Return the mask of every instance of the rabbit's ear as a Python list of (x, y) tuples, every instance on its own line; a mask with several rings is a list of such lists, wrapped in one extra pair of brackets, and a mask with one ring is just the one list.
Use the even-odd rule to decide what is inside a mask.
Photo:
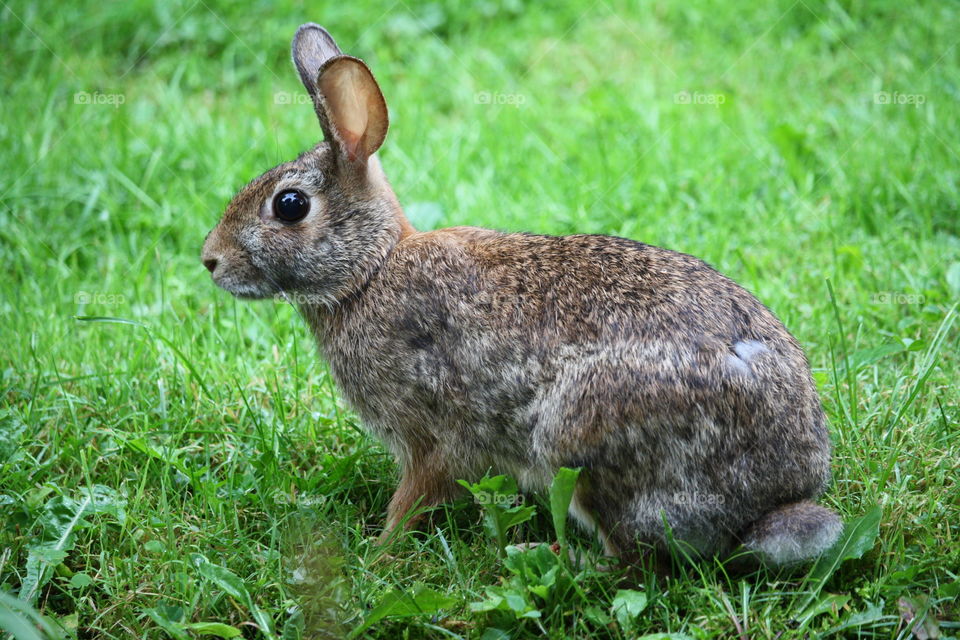
[(292, 45), (292, 55), (295, 66), (306, 89), (316, 103), (318, 90), (316, 83), (320, 69), (328, 59), (342, 55), (342, 52), (334, 40), (324, 28), (314, 23), (306, 23), (299, 27), (294, 37)]
[(317, 81), (320, 97), (321, 121), (326, 137), (339, 146), (338, 150), (348, 161), (365, 163), (368, 157), (377, 151), (385, 139), (388, 126), (388, 115), (384, 98), (372, 74), (365, 64), (357, 58), (341, 56), (330, 60), (322, 67)]
[(342, 54), (332, 37), (321, 27), (311, 23), (299, 27), (293, 42), (293, 58), (302, 81), (312, 98), (325, 138), (339, 155), (351, 162), (365, 162), (380, 146), (385, 138), (388, 125), (387, 109), (383, 96), (371, 72), (361, 60)]

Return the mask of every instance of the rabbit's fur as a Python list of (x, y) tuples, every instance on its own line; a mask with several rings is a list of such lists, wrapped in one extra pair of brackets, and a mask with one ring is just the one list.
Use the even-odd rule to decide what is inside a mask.
[[(204, 244), (203, 259), (217, 284), (240, 297), (288, 296), (306, 318), (342, 392), (368, 429), (387, 445), (401, 466), (402, 480), (388, 508), (387, 533), (407, 518), (414, 507), (438, 504), (457, 494), (457, 478), (475, 479), (489, 471), (512, 474), (526, 490), (543, 489), (559, 466), (583, 468), (570, 513), (601, 536), (608, 553), (630, 556), (640, 542), (663, 548), (672, 538), (700, 554), (726, 553), (741, 543), (772, 564), (792, 563), (815, 556), (836, 541), (841, 525), (836, 513), (811, 502), (824, 491), (830, 476), (830, 445), (824, 416), (803, 350), (778, 319), (751, 294), (697, 258), (621, 238), (591, 235), (556, 237), (462, 227), (419, 233), (407, 222), (374, 154), (386, 135), (387, 111), (376, 82), (362, 61), (343, 55), (323, 28), (309, 23), (298, 30), (293, 45), (294, 62), (315, 104), (326, 141), (256, 179), (236, 196)], [(283, 222), (275, 216), (274, 197), (293, 188), (310, 197), (310, 212), (299, 222)]]

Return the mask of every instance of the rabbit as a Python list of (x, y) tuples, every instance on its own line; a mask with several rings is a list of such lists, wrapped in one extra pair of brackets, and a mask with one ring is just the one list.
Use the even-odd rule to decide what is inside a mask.
[(338, 388), (367, 430), (384, 443), (400, 465), (401, 479), (387, 509), (384, 539), (399, 526), (412, 527), (427, 508), (456, 498), (461, 490), (456, 479), (477, 479), (489, 472), (512, 474), (525, 492), (544, 489), (560, 466), (582, 469), (569, 510), (573, 519), (600, 538), (605, 554), (629, 559), (642, 547), (662, 551), (680, 542), (697, 557), (742, 551), (762, 563), (781, 567), (813, 559), (835, 543), (843, 526), (837, 513), (815, 503), (830, 480), (831, 447), (826, 421), (803, 348), (771, 311), (753, 295), (696, 257), (622, 238), (599, 235), (553, 236), (462, 227), (419, 232), (408, 222), (375, 154), (387, 136), (388, 112), (381, 90), (365, 62), (344, 54), (326, 30), (310, 22), (297, 29), (292, 46), (293, 63), (313, 103), (325, 140), (255, 179), (236, 195), (204, 242), (201, 259), (216, 285), (240, 298), (288, 297), (308, 324)]

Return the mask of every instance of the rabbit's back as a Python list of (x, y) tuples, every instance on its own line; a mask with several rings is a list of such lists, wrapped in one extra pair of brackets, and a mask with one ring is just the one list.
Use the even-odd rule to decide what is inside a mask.
[[(650, 515), (665, 512), (679, 536), (696, 541), (700, 531), (738, 530), (779, 504), (818, 495), (828, 478), (829, 448), (824, 419), (802, 350), (774, 315), (745, 290), (694, 257), (619, 238), (584, 235), (560, 237), (499, 233), (471, 227), (413, 235), (401, 242), (364, 290), (344, 302), (327, 323), (321, 342), (343, 392), (362, 417), (402, 460), (414, 460), (425, 451), (440, 451), (455, 477), (470, 477), (491, 469), (514, 474), (531, 489), (542, 485), (558, 466), (583, 466), (595, 490), (585, 508), (627, 523), (629, 537), (663, 525)], [(711, 540), (697, 546), (713, 548)]]

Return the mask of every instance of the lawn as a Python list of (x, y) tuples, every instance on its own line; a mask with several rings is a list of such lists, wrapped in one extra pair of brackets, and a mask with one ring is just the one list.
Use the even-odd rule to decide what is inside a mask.
[[(776, 638), (811, 637), (930, 638), (960, 636), (960, 322), (960, 4), (845, 0), (570, 2), (561, 7), (519, 0), (411, 2), (233, 3), (196, 0), (61, 3), (0, 1), (0, 96), (0, 309), (0, 630), (42, 614), (55, 636), (90, 638), (244, 637), (495, 638), (575, 637)], [(325, 24), (346, 51), (369, 62), (390, 106), (391, 129), (379, 156), (410, 219), (420, 230), (462, 224), (554, 234), (581, 232), (619, 235), (697, 255), (747, 287), (777, 314), (807, 350), (831, 425), (834, 480), (823, 501), (848, 521), (846, 554), (799, 572), (734, 574), (720, 561), (704, 561), (660, 581), (651, 575), (636, 582), (538, 555), (557, 572), (519, 571), (516, 553), (505, 560), (481, 520), (484, 507), (466, 498), (434, 512), (431, 526), (380, 548), (375, 542), (397, 474), (393, 462), (344, 405), (295, 308), (272, 301), (242, 302), (215, 287), (198, 259), (203, 239), (235, 192), (258, 174), (312, 146), (322, 135), (288, 57), (291, 34), (307, 20)], [(557, 539), (547, 499), (529, 496), (535, 517), (506, 532), (508, 542)], [(588, 556), (597, 549), (590, 538), (572, 535), (571, 547)], [(16, 638), (40, 638), (28, 623)]]

